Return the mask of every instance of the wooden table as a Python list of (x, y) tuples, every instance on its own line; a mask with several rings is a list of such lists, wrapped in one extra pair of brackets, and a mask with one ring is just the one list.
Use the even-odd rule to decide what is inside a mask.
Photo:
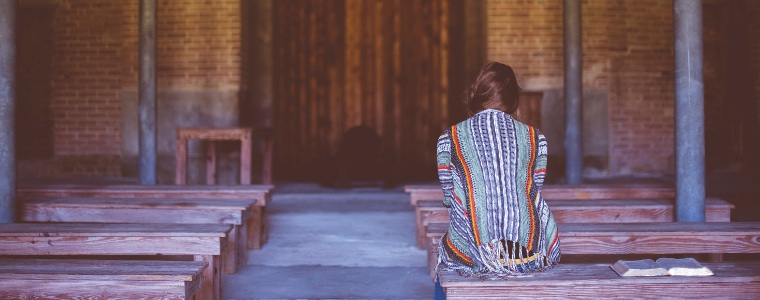
[(187, 144), (188, 140), (193, 139), (207, 141), (208, 145), (206, 153), (206, 184), (216, 184), (216, 169), (217, 162), (215, 141), (234, 140), (240, 141), (241, 145), (240, 152), (240, 184), (246, 185), (251, 183), (251, 174), (252, 128), (226, 128), (210, 129), (188, 128), (179, 128), (177, 132), (176, 164), (175, 183), (179, 185), (183, 185), (187, 183)]

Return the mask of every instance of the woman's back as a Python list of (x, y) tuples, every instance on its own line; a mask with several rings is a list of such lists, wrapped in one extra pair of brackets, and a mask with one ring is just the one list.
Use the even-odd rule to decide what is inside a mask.
[[(515, 120), (506, 112), (486, 108), (448, 130), (438, 139), (438, 154), (439, 176), (445, 196), (444, 204), (449, 206), (451, 221), (449, 230), (442, 240), (439, 259), (445, 266), (465, 273), (488, 277), (500, 277), (541, 270), (559, 261), (559, 243), (554, 219), (540, 194), (546, 169), (546, 140), (537, 129)], [(521, 246), (511, 247), (513, 243)]]

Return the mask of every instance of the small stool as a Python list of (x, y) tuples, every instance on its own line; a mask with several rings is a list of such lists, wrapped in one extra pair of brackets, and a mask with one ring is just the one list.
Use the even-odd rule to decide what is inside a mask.
[(176, 168), (175, 183), (179, 185), (183, 185), (187, 183), (186, 165), (187, 161), (187, 140), (192, 139), (203, 140), (209, 143), (206, 153), (206, 184), (216, 184), (216, 141), (231, 140), (238, 140), (241, 142), (240, 159), (240, 184), (247, 185), (251, 184), (251, 154), (252, 148), (251, 144), (252, 128), (205, 129), (179, 128), (177, 132)]

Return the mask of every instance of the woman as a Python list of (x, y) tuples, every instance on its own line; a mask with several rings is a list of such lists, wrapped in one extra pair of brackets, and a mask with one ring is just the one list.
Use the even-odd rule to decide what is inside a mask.
[(512, 67), (493, 61), (483, 67), (467, 93), (466, 101), (470, 116), (467, 120), (453, 126), (440, 136), (437, 146), (437, 158), (439, 178), (444, 194), (444, 205), (449, 208), (450, 225), (439, 246), (439, 268), (457, 270), (461, 275), (492, 279), (519, 275), (543, 270), (559, 262), (560, 254), (557, 227), (553, 217), (541, 195), (541, 190), (546, 169), (547, 144), (543, 135), (536, 129), (514, 119), (511, 115), (517, 110), (520, 90)]

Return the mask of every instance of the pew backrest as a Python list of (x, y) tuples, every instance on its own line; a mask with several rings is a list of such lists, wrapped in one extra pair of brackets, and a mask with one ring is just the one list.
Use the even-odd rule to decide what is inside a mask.
[[(588, 200), (609, 199), (675, 199), (675, 190), (673, 186), (668, 184), (584, 184), (578, 185), (548, 184), (543, 186), (541, 192), (544, 199), (565, 200), (579, 200), (584, 199)], [(405, 191), (410, 194), (410, 204), (415, 207), (417, 201), (432, 200), (439, 200), (443, 199), (443, 195), (440, 185), (434, 184), (429, 184), (425, 185), (409, 185), (405, 186)]]
[(188, 198), (257, 199), (257, 206), (266, 206), (271, 200), (272, 185), (155, 185), (151, 186), (128, 184), (112, 185), (90, 184), (19, 184), (17, 191), (18, 197), (69, 197), (130, 198)]

